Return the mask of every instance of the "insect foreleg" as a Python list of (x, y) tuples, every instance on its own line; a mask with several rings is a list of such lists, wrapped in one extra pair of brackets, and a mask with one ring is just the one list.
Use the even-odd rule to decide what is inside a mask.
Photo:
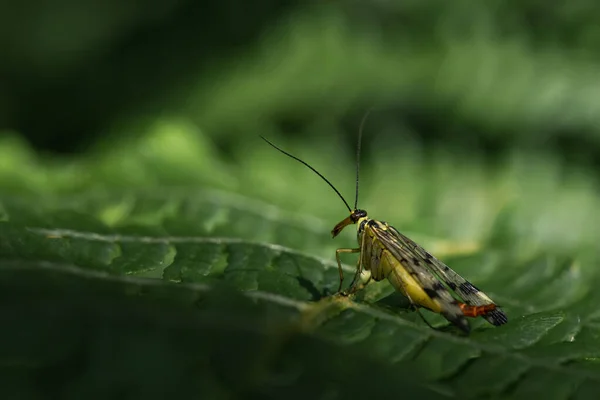
[(340, 254), (341, 253), (356, 253), (361, 251), (361, 249), (359, 248), (352, 249), (348, 248), (341, 248), (336, 250), (336, 259), (338, 264), (338, 268), (339, 272), (340, 282), (338, 290), (338, 293), (340, 293), (342, 288), (342, 284), (344, 279), (341, 261)]
[[(360, 276), (362, 272), (362, 257), (359, 256), (354, 277), (348, 289), (344, 292), (348, 295), (355, 293), (358, 289), (356, 287), (358, 283), (360, 280)], [(370, 276), (369, 279), (370, 281)]]
[[(365, 243), (366, 235), (362, 235), (361, 240), (360, 247), (356, 249), (345, 249), (350, 251), (348, 252), (356, 253), (356, 252), (360, 253), (358, 259), (355, 275), (347, 291), (344, 292), (343, 295), (349, 295), (355, 293), (357, 290), (357, 284), (360, 279), (359, 279), (363, 269), (363, 251), (365, 248)], [(341, 265), (339, 255), (338, 256), (338, 265), (340, 269), (340, 275), (341, 273)], [(340, 291), (341, 289), (341, 281), (340, 283)]]
[[(351, 292), (353, 293), (360, 290), (364, 289), (370, 282), (372, 278), (372, 276), (370, 273), (369, 277), (366, 282), (359, 284), (361, 285)], [(361, 275), (362, 273), (362, 268), (361, 270)]]

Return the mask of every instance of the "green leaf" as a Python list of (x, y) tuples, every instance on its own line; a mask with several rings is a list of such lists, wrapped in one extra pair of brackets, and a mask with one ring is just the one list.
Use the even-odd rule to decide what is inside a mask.
[[(364, 203), (426, 247), (500, 303), (509, 316), (509, 323), (496, 329), (480, 319), (472, 320), (473, 332), (468, 338), (457, 334), (442, 317), (423, 310), (424, 317), (439, 330), (431, 330), (387, 282), (373, 283), (352, 299), (330, 296), (338, 289), (339, 277), (334, 248), (355, 246), (355, 233), (349, 231), (332, 241), (329, 232), (333, 224), (346, 215), (339, 203), (329, 206), (324, 199), (334, 199), (325, 184), (284, 158), (250, 146), (230, 189), (215, 183), (210, 171), (221, 163), (217, 157), (194, 165), (199, 169), (184, 183), (167, 171), (184, 171), (183, 164), (166, 156), (160, 160), (162, 172), (143, 155), (140, 159), (126, 145), (87, 159), (50, 163), (38, 160), (21, 179), (0, 182), (0, 290), (5, 318), (0, 345), (3, 390), (36, 399), (49, 393), (71, 398), (117, 398), (127, 385), (131, 398), (205, 394), (214, 398), (405, 397), (519, 398), (541, 390), (553, 398), (586, 397), (600, 387), (600, 323), (597, 258), (593, 250), (597, 201), (593, 186), (579, 174), (567, 175), (563, 187), (554, 183), (558, 172), (541, 160), (531, 160), (526, 169), (514, 160), (485, 175), (481, 164), (462, 166), (446, 156), (436, 155), (429, 163), (382, 158), (382, 170), (365, 168)], [(407, 175), (405, 184), (395, 190), (375, 179), (391, 169)], [(7, 177), (28, 157), (17, 151), (0, 172)], [(557, 221), (582, 219), (589, 212), (589, 224), (573, 225), (559, 235)], [(270, 192), (258, 196), (264, 176), (249, 172), (251, 163), (268, 175)], [(346, 285), (354, 273), (356, 258), (344, 257)], [(181, 134), (201, 154), (206, 148), (191, 135)], [(133, 171), (123, 169), (119, 175), (110, 164), (122, 165), (126, 158)], [(534, 193), (517, 189), (530, 184), (536, 186)], [(144, 140), (156, 141), (156, 132)]]
[[(165, 281), (111, 276), (71, 266), (41, 262), (3, 262), (0, 268), (0, 286), (3, 299), (4, 328), (1, 334), (2, 372), (2, 392), (9, 397), (22, 394), (25, 387), (29, 399), (55, 394), (70, 398), (110, 398), (120, 395), (125, 384), (130, 398), (163, 398), (167, 396), (191, 396), (202, 394), (211, 398), (229, 398), (233, 396), (258, 396), (264, 398), (302, 398), (327, 394), (336, 398), (361, 394), (393, 398), (386, 385), (389, 380), (401, 383), (405, 394), (416, 396), (441, 397), (436, 391), (410, 379), (405, 365), (388, 367), (382, 361), (351, 348), (342, 348), (303, 333), (290, 317), (298, 311), (282, 297), (257, 295), (244, 297), (228, 289), (197, 284), (172, 285)], [(365, 383), (363, 367), (378, 372)]]
[[(479, 327), (467, 340), (448, 333), (435, 332), (419, 321), (409, 309), (391, 309), (372, 304), (353, 303), (344, 299), (319, 298), (336, 290), (338, 279), (334, 263), (305, 255), (279, 246), (260, 244), (234, 239), (158, 237), (110, 235), (30, 228), (19, 230), (6, 222), (1, 225), (2, 248), (0, 254), (5, 259), (17, 259), (26, 250), (38, 256), (35, 262), (4, 261), (1, 269), (18, 277), (21, 282), (40, 280), (44, 285), (56, 279), (60, 285), (64, 275), (75, 281), (65, 284), (83, 295), (95, 297), (88, 286), (102, 286), (113, 290), (112, 285), (126, 285), (128, 295), (151, 297), (158, 291), (165, 301), (195, 301), (187, 286), (173, 286), (154, 280), (132, 280), (124, 275), (144, 275), (149, 268), (154, 268), (153, 275), (162, 277), (166, 280), (199, 285), (207, 290), (218, 282), (240, 289), (252, 299), (280, 308), (277, 316), (291, 325), (287, 328), (299, 335), (313, 332), (311, 336), (322, 346), (327, 343), (363, 348), (368, 355), (392, 370), (399, 365), (418, 371), (422, 383), (443, 382), (446, 390), (465, 396), (504, 392), (534, 371), (545, 378), (556, 373), (581, 382), (598, 379), (598, 375), (570, 369), (564, 363), (598, 356), (599, 348), (591, 349), (578, 338), (585, 326), (581, 321), (575, 327), (579, 332), (567, 343), (560, 336), (551, 342), (542, 344), (542, 339), (566, 323), (564, 313), (577, 313), (577, 309), (560, 312), (530, 312), (519, 318), (519, 304), (505, 306), (511, 322), (502, 328)], [(215, 305), (215, 320), (224, 319), (251, 326), (256, 325), (258, 316), (248, 315), (242, 310), (234, 313), (228, 307), (234, 292), (224, 291), (223, 297)], [(119, 253), (109, 265), (93, 264), (100, 254)], [(278, 325), (277, 319), (258, 312), (268, 326)], [(485, 377), (492, 375), (498, 378), (492, 386), (485, 384)], [(555, 353), (559, 344), (565, 347), (565, 352)], [(155, 323), (160, 324), (162, 317), (156, 316)], [(17, 246), (25, 242), (28, 249)], [(553, 351), (556, 356), (548, 356), (548, 351)], [(103, 301), (95, 299), (99, 308)], [(473, 386), (473, 382), (481, 382), (480, 386)], [(91, 272), (92, 265), (99, 272)]]

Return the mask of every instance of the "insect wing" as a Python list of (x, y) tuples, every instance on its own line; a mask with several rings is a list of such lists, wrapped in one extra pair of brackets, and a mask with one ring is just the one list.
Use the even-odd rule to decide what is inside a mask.
[[(449, 288), (457, 293), (463, 300), (467, 304), (473, 306), (479, 306), (491, 304), (495, 304), (488, 296), (449, 267), (428, 252), (409, 238), (399, 232), (394, 228), (389, 225), (388, 229), (398, 236), (401, 243), (405, 244), (410, 251), (422, 261), (427, 268), (431, 270), (434, 274), (440, 277)], [(484, 318), (493, 325), (498, 326), (508, 322), (507, 315), (499, 308), (496, 309), (482, 316)]]
[(402, 237), (397, 235), (395, 230), (390, 230), (388, 226), (377, 221), (371, 220), (365, 229), (368, 229), (379, 241), (404, 267), (425, 291), (429, 297), (438, 301), (442, 309), (442, 315), (451, 322), (466, 332), (470, 331), (469, 325), (460, 308), (457, 301), (448, 291), (436, 276), (427, 269), (422, 266), (422, 262), (411, 252), (409, 247), (403, 241)]

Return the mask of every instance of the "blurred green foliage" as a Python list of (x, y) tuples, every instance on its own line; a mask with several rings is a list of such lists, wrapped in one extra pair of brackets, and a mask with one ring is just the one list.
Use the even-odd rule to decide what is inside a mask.
[[(0, 268), (4, 310), (11, 318), (2, 340), (7, 394), (26, 393), (30, 399), (56, 392), (67, 398), (107, 398), (127, 390), (127, 398), (202, 395), (214, 398), (346, 397), (362, 393), (386, 397), (408, 396), (518, 397), (541, 391), (557, 398), (588, 398), (598, 387), (598, 317), (596, 230), (597, 189), (592, 176), (582, 168), (566, 167), (557, 157), (528, 155), (515, 151), (493, 165), (440, 148), (426, 149), (417, 145), (373, 148), (364, 169), (360, 204), (411, 236), (497, 300), (509, 315), (509, 324), (498, 329), (474, 319), (470, 338), (458, 337), (441, 317), (426, 312), (427, 319), (442, 331), (430, 330), (386, 282), (370, 285), (351, 302), (329, 298), (339, 282), (333, 250), (354, 244), (355, 234), (349, 231), (332, 241), (328, 230), (347, 213), (337, 196), (306, 168), (273, 150), (258, 138), (229, 159), (220, 155), (209, 138), (189, 120), (165, 117), (138, 139), (124, 138), (75, 158), (39, 158), (14, 134), (0, 142)], [(353, 193), (353, 159), (336, 152), (335, 136), (312, 142), (289, 140), (281, 145), (307, 159), (338, 183), (343, 193)], [(351, 274), (354, 261), (347, 259), (346, 274)]]
[[(0, 71), (7, 85), (0, 94), (0, 124), (14, 129), (0, 136), (0, 308), (5, 317), (0, 344), (1, 398), (145, 398), (184, 397), (233, 398), (463, 397), (521, 398), (541, 393), (550, 398), (594, 398), (599, 388), (598, 239), (600, 226), (597, 168), (599, 125), (598, 57), (600, 6), (590, 1), (547, 3), (532, 1), (380, 2), (239, 3), (153, 2), (143, 8), (111, 1), (95, 6), (63, 0), (61, 6), (16, 6), (0, 13)], [(508, 312), (510, 324), (496, 329), (476, 319), (469, 339), (447, 332), (443, 318), (426, 312), (426, 318), (441, 331), (430, 330), (386, 282), (371, 285), (351, 303), (327, 298), (338, 285), (334, 249), (354, 245), (355, 233), (349, 230), (333, 241), (328, 232), (347, 212), (328, 186), (303, 166), (274, 151), (257, 137), (262, 134), (319, 169), (351, 202), (354, 189), (354, 144), (361, 116), (371, 105), (375, 107), (365, 128), (359, 203), (372, 217), (388, 221), (484, 290)], [(43, 149), (86, 150), (67, 157), (33, 150), (28, 140)], [(347, 257), (346, 274), (351, 274), (355, 259)]]
[[(587, 0), (554, 2), (552, 8), (539, 1), (406, 1), (402, 2), (354, 1), (293, 3), (263, 1), (249, 6), (241, 2), (230, 1), (205, 5), (190, 1), (164, 2), (155, 0), (141, 8), (112, 1), (92, 7), (86, 3), (61, 0), (62, 6), (5, 6), (0, 15), (2, 65), (5, 87), (0, 96), (0, 126), (15, 128), (40, 146), (65, 150), (81, 149), (124, 121), (175, 111), (193, 119), (223, 146), (233, 147), (245, 138), (269, 130), (290, 133), (290, 126), (303, 126), (302, 133), (314, 138), (324, 133), (322, 129), (310, 129), (311, 122), (329, 117), (334, 129), (342, 116), (346, 121), (343, 132), (349, 136), (348, 118), (358, 119), (363, 110), (374, 104), (382, 111), (375, 118), (385, 130), (398, 132), (399, 123), (421, 138), (505, 148), (516, 144), (531, 149), (554, 149), (578, 162), (591, 162), (598, 157), (598, 44), (600, 40), (597, 3)], [(114, 134), (136, 134), (139, 130), (116, 129)]]

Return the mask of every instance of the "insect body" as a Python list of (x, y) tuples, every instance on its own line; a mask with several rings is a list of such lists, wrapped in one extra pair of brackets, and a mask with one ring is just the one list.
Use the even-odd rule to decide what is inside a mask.
[[(507, 316), (490, 298), (473, 285), (410, 239), (385, 222), (369, 219), (366, 211), (355, 209), (350, 216), (339, 223), (332, 231), (332, 236), (337, 236), (348, 224), (357, 224), (357, 238), (359, 247), (354, 249), (337, 249), (336, 256), (340, 272), (340, 292), (343, 278), (341, 267), (340, 253), (360, 253), (356, 274), (346, 294), (354, 293), (358, 287), (359, 277), (363, 269), (370, 271), (372, 279), (376, 281), (388, 279), (392, 286), (406, 296), (414, 307), (423, 307), (440, 314), (464, 331), (469, 332), (469, 325), (465, 317), (482, 317), (492, 324), (498, 326), (507, 323)], [(459, 301), (453, 297), (448, 289), (454, 291), (464, 302)]]
[[(339, 292), (345, 295), (352, 294), (358, 290), (359, 278), (363, 270), (370, 271), (372, 279), (376, 281), (387, 279), (393, 287), (407, 297), (416, 310), (422, 307), (440, 314), (467, 334), (471, 330), (466, 317), (482, 317), (495, 326), (503, 325), (508, 322), (507, 316), (489, 297), (442, 262), (437, 259), (416, 243), (385, 222), (369, 218), (366, 211), (357, 208), (358, 196), (360, 141), (362, 130), (361, 123), (357, 152), (357, 167), (355, 207), (351, 208), (336, 188), (322, 175), (307, 163), (279, 148), (263, 137), (266, 142), (281, 152), (305, 165), (322, 178), (340, 197), (350, 212), (350, 216), (338, 223), (331, 232), (334, 238), (348, 225), (357, 224), (358, 248), (340, 248), (336, 252), (340, 278)], [(340, 257), (341, 253), (360, 253), (354, 278), (348, 289), (342, 293), (343, 274)], [(449, 291), (453, 291), (460, 300), (455, 298)]]

